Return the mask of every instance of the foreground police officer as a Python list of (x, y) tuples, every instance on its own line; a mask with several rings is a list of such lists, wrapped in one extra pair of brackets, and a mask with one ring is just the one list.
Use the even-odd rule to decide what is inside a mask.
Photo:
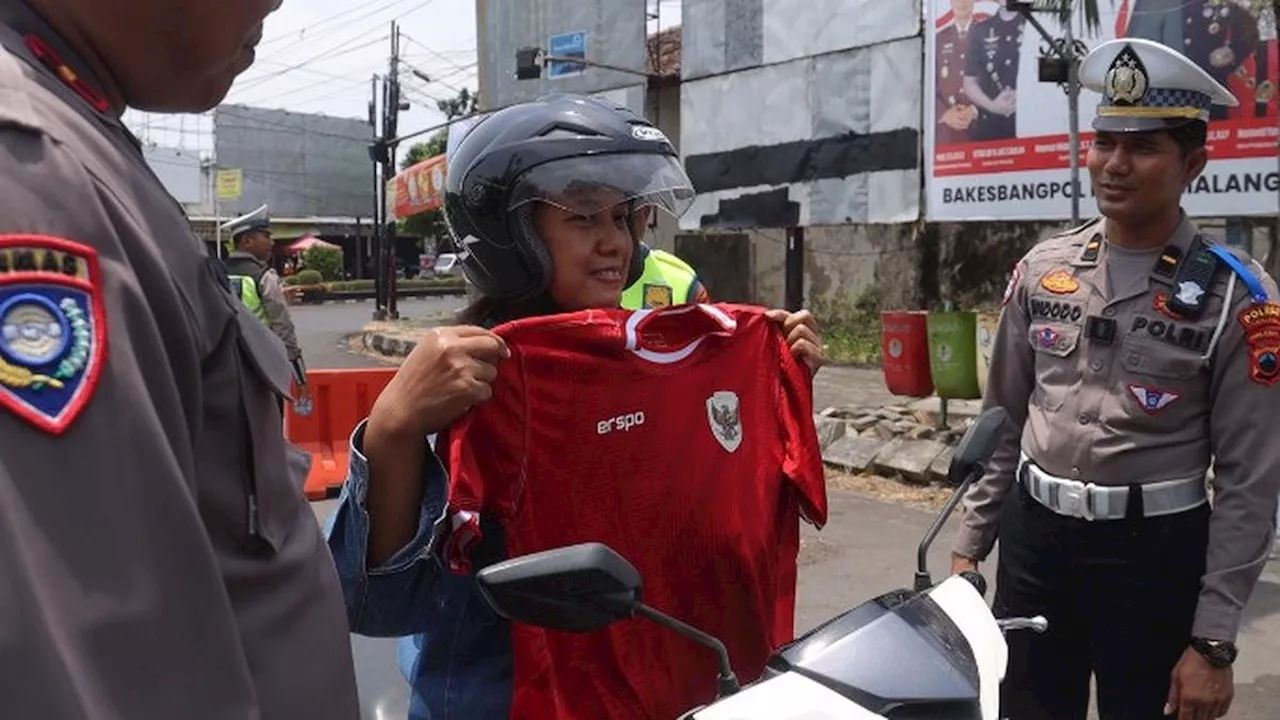
[(312, 397), (302, 353), (290, 315), (284, 289), (279, 276), (269, 263), (274, 246), (271, 234), (271, 224), (267, 204), (257, 209), (223, 224), (222, 231), (230, 235), (232, 250), (224, 261), (230, 280), (230, 287), (250, 311), (274, 333), (284, 344), (299, 392), (299, 401), (307, 401)]
[(155, 111), (202, 111), (217, 105), (237, 75), (250, 65), (263, 18), (279, 4), (270, 0), (0, 0), (0, 577), (0, 715), (6, 718), (183, 720), (354, 720), (359, 712), (345, 615), (333, 562), (301, 489), (307, 456), (290, 451), (281, 435), (278, 399), (288, 393), (289, 369), (281, 344), (233, 295), (179, 207), (148, 168), (138, 143), (119, 121), (125, 105)]
[(652, 309), (687, 303), (701, 303), (710, 302), (710, 296), (693, 268), (675, 255), (660, 249), (651, 248), (643, 242), (638, 244), (637, 250), (643, 262), (643, 269), (639, 278), (624, 290), (620, 300), (620, 307), (630, 310)]
[[(1267, 558), (1280, 488), (1280, 446), (1273, 437), (1280, 420), (1280, 310), (1275, 283), (1256, 263), (1203, 237), (1179, 209), (1182, 191), (1206, 167), (1206, 128), (1211, 104), (1235, 104), (1229, 92), (1180, 54), (1148, 40), (1123, 39), (1100, 44), (1081, 64), (1081, 82), (1104, 95), (1093, 124), (1097, 134), (1087, 160), (1102, 219), (1036, 245), (1015, 267), (993, 350), (986, 403), (1007, 407), (1016, 426), (966, 500), (968, 512), (956, 543), (953, 570), (972, 569), (1001, 540), (995, 606), (1001, 615), (1045, 615), (1051, 624), (1046, 635), (1012, 634), (1002, 715), (1020, 720), (1085, 718), (1091, 672), (1096, 675), (1101, 718), (1158, 719), (1164, 710), (1183, 720), (1222, 717), (1233, 699), (1232, 665), (1241, 615)], [(1213, 506), (1208, 505), (1205, 477), (1213, 460)]]

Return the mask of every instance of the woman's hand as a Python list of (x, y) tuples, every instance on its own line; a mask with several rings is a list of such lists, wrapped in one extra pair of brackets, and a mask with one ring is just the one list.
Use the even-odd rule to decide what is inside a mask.
[(393, 429), (399, 434), (419, 439), (448, 427), (477, 403), (487, 400), (491, 394), (491, 383), (497, 378), (497, 364), (509, 356), (509, 350), (499, 337), (484, 329), (468, 326), (434, 328), (423, 335), (375, 403), (370, 417), (370, 429)]
[(770, 320), (781, 324), (790, 349), (795, 356), (809, 367), (812, 376), (828, 361), (824, 352), (816, 319), (807, 309), (793, 313), (782, 308), (766, 311), (766, 317)]
[(498, 336), (474, 326), (435, 328), (423, 336), (375, 402), (364, 433), (363, 448), (369, 470), (366, 504), (369, 515), (368, 566), (379, 567), (415, 537), (424, 488), (423, 470), (426, 460), (425, 437), (445, 429), (478, 403), (490, 398), (499, 362), (509, 357), (509, 349)]

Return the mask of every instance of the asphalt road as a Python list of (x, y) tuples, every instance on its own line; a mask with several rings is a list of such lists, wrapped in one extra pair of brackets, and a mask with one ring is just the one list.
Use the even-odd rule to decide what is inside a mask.
[[(801, 558), (797, 631), (803, 631), (888, 590), (910, 586), (913, 578), (916, 548), (933, 518), (929, 513), (913, 508), (886, 503), (832, 490), (828, 526), (819, 534), (806, 527)], [(1242, 653), (1235, 667), (1236, 699), (1228, 718), (1232, 720), (1276, 720), (1280, 712), (1280, 561), (1271, 561), (1247, 608), (1239, 646)], [(309, 367), (379, 367), (381, 360), (349, 352), (345, 339), (371, 319), (372, 302), (296, 307), (293, 313)], [(352, 636), (364, 712), (367, 720), (401, 720), (407, 712), (407, 688), (397, 666), (395, 641)], [(460, 299), (405, 300), (400, 309), (403, 317), (421, 317), (460, 307)], [(946, 572), (947, 527), (931, 553), (931, 566), (936, 579)], [(324, 520), (333, 509), (333, 501), (314, 503), (317, 519)], [(983, 566), (983, 572), (994, 586), (994, 566)]]

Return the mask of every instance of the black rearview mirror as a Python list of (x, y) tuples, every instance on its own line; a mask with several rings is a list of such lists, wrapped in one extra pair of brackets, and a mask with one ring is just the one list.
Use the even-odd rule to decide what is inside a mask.
[(921, 592), (931, 586), (932, 582), (927, 566), (927, 553), (946, 520), (957, 506), (970, 485), (980, 475), (1001, 439), (1008, 421), (1008, 413), (1003, 407), (993, 406), (979, 414), (962, 438), (954, 454), (948, 470), (948, 479), (955, 489), (927, 532), (917, 549), (917, 569), (913, 588)]
[(997, 406), (986, 409), (978, 415), (959, 443), (948, 470), (948, 478), (952, 486), (959, 486), (976, 466), (984, 465), (989, 460), (1001, 438), (1008, 420), (1008, 412), (1002, 407)]
[(598, 543), (586, 543), (515, 558), (487, 567), (478, 573), (477, 578), (485, 599), (497, 614), (509, 620), (544, 628), (574, 632), (591, 632), (632, 616), (642, 597), (642, 579), (637, 569), (608, 546)]

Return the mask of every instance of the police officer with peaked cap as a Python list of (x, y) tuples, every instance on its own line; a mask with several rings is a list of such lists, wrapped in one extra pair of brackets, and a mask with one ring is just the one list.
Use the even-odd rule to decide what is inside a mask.
[[(1233, 698), (1232, 666), (1241, 616), (1268, 557), (1280, 488), (1280, 444), (1273, 438), (1280, 421), (1280, 312), (1275, 282), (1249, 257), (1203, 236), (1180, 208), (1181, 194), (1207, 165), (1206, 134), (1211, 104), (1235, 105), (1229, 92), (1184, 56), (1151, 40), (1121, 39), (1100, 44), (1082, 61), (1081, 83), (1101, 94), (1087, 163), (1102, 218), (1038, 244), (1017, 263), (1007, 290), (992, 355), (986, 404), (1006, 407), (1015, 422), (983, 477), (968, 493), (963, 527), (953, 546), (953, 571), (974, 569), (1000, 539), (995, 610), (1005, 616), (1045, 615), (1051, 625), (1045, 635), (1010, 633), (1009, 671), (1003, 686), (1002, 716), (1019, 719), (1085, 719), (1091, 675), (1096, 677), (1100, 717), (1206, 719), (1224, 716)], [(1212, 463), (1212, 499), (1205, 489)]]
[(268, 206), (264, 204), (257, 209), (223, 224), (221, 230), (230, 235), (232, 250), (224, 262), (230, 277), (232, 291), (284, 344), (301, 400), (310, 399), (310, 390), (301, 348), (290, 315), (283, 285), (279, 276), (269, 262), (274, 247), (271, 235), (271, 224)]
[(252, 60), (264, 17), (280, 4), (271, 0), (0, 0), (0, 669), (0, 715), (6, 718), (170, 720), (355, 720), (359, 712), (346, 617), (334, 565), (301, 487), (308, 460), (283, 440), (278, 399), (289, 391), (289, 366), (279, 341), (230, 294), (224, 274), (147, 164), (139, 144), (120, 121), (124, 108), (193, 113), (214, 107)]

